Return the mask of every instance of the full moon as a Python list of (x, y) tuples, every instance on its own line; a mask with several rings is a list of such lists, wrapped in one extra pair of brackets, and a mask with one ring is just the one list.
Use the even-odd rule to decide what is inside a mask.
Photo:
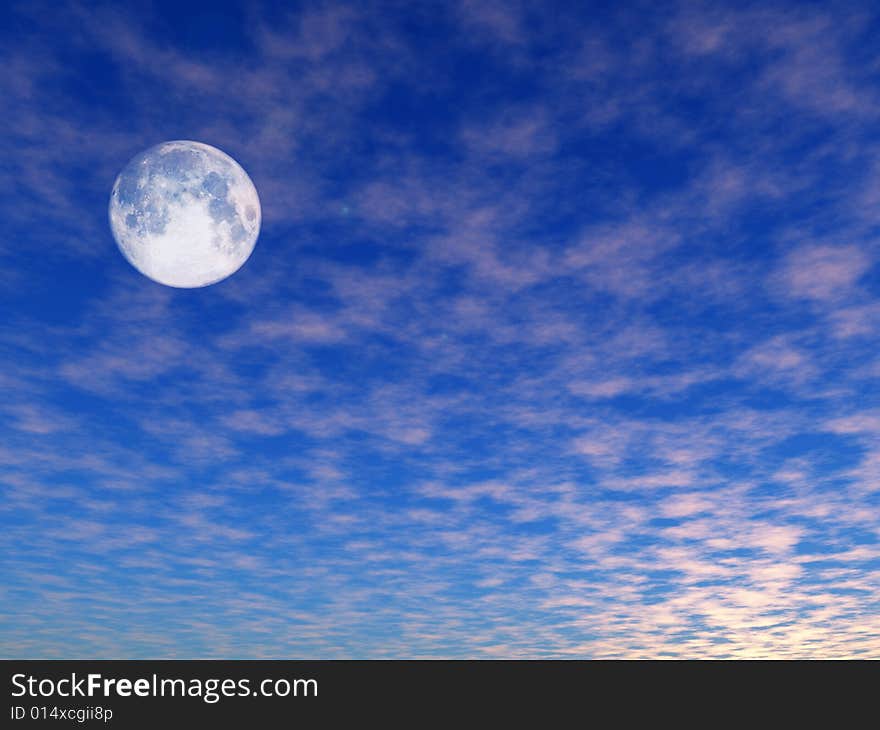
[(257, 191), (247, 174), (236, 161), (215, 147), (194, 141), (168, 141), (150, 148), (133, 158), (116, 178), (110, 198), (109, 216), (112, 233), (121, 252), (135, 268), (150, 279), (171, 287), (186, 288), (204, 287), (227, 278), (243, 265), (252, 252), (260, 230), (261, 210)]

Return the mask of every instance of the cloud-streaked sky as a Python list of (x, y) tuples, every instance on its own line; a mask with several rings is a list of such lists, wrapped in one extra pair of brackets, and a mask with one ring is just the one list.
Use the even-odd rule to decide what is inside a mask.
[[(872, 3), (804, 3), (341, 2), (286, 4), (29, 2), (6, 3), (0, 22), (0, 489), (0, 655), (11, 657), (538, 658), (677, 657), (879, 657), (880, 651), (880, 66), (875, 49), (880, 17)], [(197, 139), (225, 150), (249, 172), (262, 198), (264, 228), (250, 261), (230, 279), (205, 289), (169, 289), (140, 276), (117, 251), (106, 221), (114, 175), (139, 151), (169, 139)]]

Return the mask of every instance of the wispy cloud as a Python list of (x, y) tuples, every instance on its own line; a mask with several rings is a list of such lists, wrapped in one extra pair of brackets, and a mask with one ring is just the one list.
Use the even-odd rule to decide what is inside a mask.
[[(0, 652), (7, 656), (592, 657), (868, 657), (880, 652), (880, 537), (876, 517), (880, 471), (876, 267), (876, 83), (866, 62), (868, 9), (835, 12), (776, 3), (763, 9), (686, 2), (661, 15), (622, 5), (589, 17), (570, 3), (545, 13), (518, 3), (457, 3), (431, 11), (332, 2), (284, 12), (249, 4), (236, 31), (220, 28), (214, 42), (168, 32), (157, 9), (68, 3), (18, 5), (3, 47), (0, 202), (4, 222), (0, 361), (2, 570)], [(252, 259), (233, 278), (198, 292), (165, 289), (139, 276), (116, 254), (106, 224), (107, 194), (116, 171), (140, 148), (167, 138), (198, 138), (231, 152), (253, 176), (264, 205), (264, 229)]]

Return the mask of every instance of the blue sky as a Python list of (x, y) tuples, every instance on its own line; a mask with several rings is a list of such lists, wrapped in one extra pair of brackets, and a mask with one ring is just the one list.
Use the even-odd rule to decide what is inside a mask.
[[(257, 4), (12, 2), (0, 17), (0, 312), (0, 654), (11, 657), (542, 658), (645, 657), (880, 657), (880, 250), (880, 94), (875, 4), (449, 2)], [(264, 224), (254, 254), (234, 277), (205, 289), (171, 290), (140, 276), (117, 251), (106, 219), (113, 178), (132, 156), (155, 143), (191, 138), (217, 146), (242, 163), (261, 194)]]

